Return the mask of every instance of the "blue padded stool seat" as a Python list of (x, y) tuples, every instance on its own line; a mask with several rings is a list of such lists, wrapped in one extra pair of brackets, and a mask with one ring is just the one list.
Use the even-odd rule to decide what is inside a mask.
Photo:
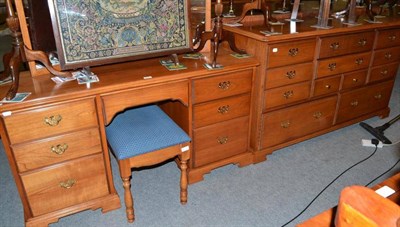
[(106, 127), (106, 132), (108, 141), (115, 155), (118, 160), (126, 159), (132, 157), (142, 154), (176, 145), (191, 141), (190, 137), (163, 111), (156, 105), (151, 105), (127, 110), (117, 115), (110, 125)]

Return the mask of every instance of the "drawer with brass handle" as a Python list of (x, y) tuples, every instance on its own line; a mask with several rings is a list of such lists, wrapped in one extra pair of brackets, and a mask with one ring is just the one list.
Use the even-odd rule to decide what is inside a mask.
[(97, 126), (98, 122), (93, 98), (72, 102), (68, 102), (60, 104), (52, 105), (38, 109), (32, 109), (24, 111), (14, 111), (8, 114), (2, 114), (6, 128), (11, 128), (14, 130), (8, 130), (8, 134), (10, 139), (11, 144), (19, 143), (36, 139), (44, 138), (59, 134), (78, 130), (89, 127)]
[(310, 89), (311, 85), (310, 82), (302, 82), (304, 83), (300, 83), (286, 86), (267, 90), (265, 92), (264, 105), (264, 109), (268, 109), (276, 107), (282, 105), (284, 105), (292, 103), (299, 101), (308, 99), (310, 95)]
[(319, 78), (349, 72), (368, 68), (370, 61), (371, 56), (371, 52), (367, 52), (363, 53), (355, 54), (338, 57), (330, 58), (328, 59), (318, 60), (317, 65), (317, 78)]
[(267, 64), (268, 68), (270, 68), (299, 63), (308, 62), (312, 61), (316, 44), (315, 39), (310, 39), (308, 40), (300, 41), (291, 43), (277, 44), (273, 44), (268, 46), (268, 51)]
[(240, 94), (247, 93), (251, 91), (252, 81), (252, 75), (253, 75), (251, 70), (247, 70), (245, 71), (240, 71), (216, 77), (209, 77), (201, 79), (197, 79), (193, 81), (192, 85), (193, 89), (193, 102), (198, 103), (215, 99), (222, 98), (234, 95)]
[(362, 71), (353, 72), (344, 74), (343, 77), (342, 90), (344, 90), (360, 86), (364, 85), (366, 81), (368, 71), (366, 70), (360, 70)]
[(268, 89), (287, 85), (311, 80), (313, 72), (313, 65), (310, 61), (310, 63), (306, 63), (286, 66), (284, 67), (269, 69), (266, 72), (265, 88)]
[(202, 166), (217, 161), (242, 153), (247, 152), (248, 136), (248, 123), (249, 117), (245, 116), (204, 127), (194, 130), (194, 143), (193, 145), (196, 152), (194, 158), (194, 166), (197, 167)]
[(400, 46), (396, 47), (394, 47), (386, 49), (379, 50), (374, 52), (373, 61), (373, 66), (379, 66), (385, 64), (387, 64), (397, 62), (397, 64), (400, 60)]
[(375, 67), (372, 68), (370, 73), (369, 82), (374, 82), (393, 78), (397, 75), (397, 71), (399, 67), (399, 63), (397, 62), (389, 64)]
[(376, 49), (380, 49), (392, 47), (400, 45), (400, 29), (398, 28), (394, 29), (382, 30), (378, 30), (378, 33), (376, 45)]
[(250, 94), (246, 94), (244, 95), (236, 96), (208, 102), (195, 105), (193, 109), (194, 117), (194, 127), (196, 128), (201, 127), (215, 123), (239, 117), (248, 115), (250, 111)]
[(67, 162), (61, 165), (56, 165), (41, 171), (35, 171), (31, 173), (21, 174), (22, 181), (30, 206), (32, 212), (35, 216), (48, 213), (56, 210), (75, 205), (105, 196), (109, 193), (108, 190), (103, 157), (102, 154), (98, 154)]
[(280, 144), (300, 137), (319, 130), (332, 126), (334, 117), (337, 100), (336, 96), (310, 102), (263, 114), (262, 118), (263, 124), (261, 143), (262, 148), (265, 148)]
[(314, 95), (312, 96), (316, 96), (323, 95), (333, 93), (339, 91), (340, 84), (341, 78), (340, 76), (335, 76), (333, 77), (326, 78), (322, 79), (319, 79), (315, 81), (314, 91)]
[(73, 159), (84, 156), (96, 153), (100, 153), (102, 151), (99, 130), (97, 127), (94, 128), (52, 137), (41, 140), (14, 145), (11, 146), (14, 153), (18, 169), (21, 172), (38, 168)]

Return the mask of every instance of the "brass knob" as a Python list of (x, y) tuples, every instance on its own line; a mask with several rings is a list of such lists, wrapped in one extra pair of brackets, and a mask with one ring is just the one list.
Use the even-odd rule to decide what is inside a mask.
[(62, 120), (62, 116), (58, 114), (59, 115), (47, 117), (44, 118), (45, 125), (46, 124), (50, 126), (54, 126), (58, 125), (61, 120)]
[(331, 85), (325, 85), (325, 88), (330, 89), (331, 87)]
[(351, 102), (350, 105), (354, 107), (358, 106), (359, 102), (358, 104), (358, 100), (355, 100)]
[(368, 41), (364, 38), (363, 38), (359, 40), (358, 44), (361, 46), (365, 46), (367, 42)]
[(217, 140), (219, 144), (226, 144), (228, 141), (228, 137), (226, 136), (222, 137), (218, 137)]
[(290, 48), (288, 52), (289, 56), (295, 57), (293, 56), (296, 56), (298, 54), (299, 50), (298, 48), (291, 48), (291, 50)]
[(66, 189), (70, 189), (76, 182), (76, 180), (74, 179), (68, 179), (68, 180), (64, 182), (60, 182), (59, 185), (61, 187)]
[(51, 151), (56, 154), (58, 155), (62, 155), (68, 148), (68, 146), (65, 142), (64, 144), (60, 145), (62, 144), (59, 144), (55, 146), (54, 145), (51, 147)]
[(288, 120), (281, 122), (281, 127), (284, 128), (289, 128), (290, 124), (290, 121)]
[(331, 43), (330, 46), (331, 49), (336, 50), (340, 47), (340, 44), (337, 42), (333, 42), (335, 43)]
[(358, 82), (358, 79), (357, 78), (353, 78), (352, 80), (354, 83)]
[(218, 107), (218, 113), (223, 114), (225, 114), (229, 112), (230, 106), (228, 105), (224, 105), (226, 106), (222, 106)]
[(294, 69), (293, 71), (289, 71), (286, 73), (286, 77), (289, 79), (293, 79), (296, 75), (296, 71)]
[(363, 64), (363, 58), (359, 58), (355, 60), (355, 62), (358, 66), (359, 65)]
[(388, 69), (385, 69), (380, 72), (380, 73), (382, 76), (386, 76), (388, 73)]
[(334, 71), (336, 68), (336, 63), (330, 63), (329, 65), (328, 63), (328, 68), (330, 71)]
[(397, 38), (396, 35), (391, 35), (387, 37), (389, 38), (388, 39), (391, 41), (397, 40), (395, 39)]
[(382, 97), (383, 96), (379, 93), (377, 94), (375, 94), (374, 97), (376, 99), (381, 99)]
[(316, 112), (314, 112), (313, 117), (316, 119), (318, 119), (322, 117), (322, 112), (318, 111)]
[(291, 90), (289, 91), (284, 92), (283, 97), (286, 99), (288, 99), (294, 95), (294, 92)]
[(388, 53), (385, 53), (385, 57), (387, 60), (391, 59), (392, 55), (389, 51)]
[(229, 81), (222, 81), (224, 82), (220, 82), (218, 85), (218, 89), (219, 88), (223, 90), (226, 90), (230, 88), (231, 84), (231, 82)]

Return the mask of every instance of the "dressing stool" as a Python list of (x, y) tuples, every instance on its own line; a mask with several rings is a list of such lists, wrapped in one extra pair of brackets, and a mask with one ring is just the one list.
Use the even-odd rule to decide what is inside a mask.
[(151, 105), (127, 110), (117, 115), (113, 120), (106, 128), (106, 132), (108, 143), (118, 162), (120, 175), (123, 182), (126, 211), (128, 222), (133, 222), (135, 218), (133, 204), (133, 197), (130, 189), (132, 168), (136, 168), (155, 165), (172, 158), (177, 157), (179, 161), (179, 167), (181, 171), (180, 184), (180, 200), (183, 205), (187, 202), (187, 188), (188, 184), (187, 175), (187, 162), (190, 157), (190, 137), (165, 113), (156, 105)]

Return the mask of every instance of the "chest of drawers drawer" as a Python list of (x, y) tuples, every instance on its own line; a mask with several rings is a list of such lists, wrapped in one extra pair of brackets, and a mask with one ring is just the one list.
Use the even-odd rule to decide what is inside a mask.
[(376, 44), (377, 42), (375, 49), (387, 48), (390, 47), (399, 46), (400, 44), (400, 29), (389, 29), (387, 30), (380, 30), (379, 29)]
[(308, 40), (281, 44), (273, 44), (268, 46), (267, 68), (270, 68), (299, 63), (311, 61), (313, 60), (316, 43), (315, 39)]
[(287, 86), (271, 89), (265, 91), (264, 105), (264, 109), (268, 109), (279, 106), (293, 103), (299, 101), (304, 100), (309, 98), (310, 94), (310, 86), (311, 86), (310, 82), (302, 82), (304, 83), (295, 84)]
[(333, 93), (339, 91), (340, 84), (341, 78), (340, 76), (334, 76), (336, 77), (331, 77), (317, 80), (315, 81), (314, 92), (314, 96), (316, 96), (328, 94)]
[(35, 216), (64, 208), (104, 196), (108, 194), (108, 190), (103, 157), (101, 153), (97, 155), (53, 166), (45, 170), (21, 175), (22, 182), (33, 214)]
[(343, 75), (343, 79), (342, 90), (353, 88), (364, 85), (366, 80), (368, 71), (367, 70), (364, 70), (355, 72), (349, 73), (347, 73)]
[(98, 122), (93, 98), (80, 101), (49, 106), (45, 108), (35, 109), (18, 112), (18, 111), (8, 114), (3, 113), (3, 117), (6, 128), (13, 129), (8, 131), (10, 142), (13, 144), (46, 137), (90, 127), (97, 126)]
[(311, 102), (280, 110), (274, 111), (269, 113), (263, 114), (263, 126), (261, 146), (264, 148), (272, 146), (295, 139), (313, 132), (329, 127), (333, 124), (334, 115), (337, 101), (337, 97), (335, 96)]
[(386, 65), (378, 66), (372, 68), (370, 74), (369, 82), (373, 82), (388, 79), (393, 78), (395, 77), (399, 67), (399, 63), (397, 62)]
[(372, 65), (374, 66), (378, 66), (383, 64), (387, 64), (400, 61), (400, 46), (396, 47), (379, 50), (374, 52), (373, 63)]
[(194, 105), (194, 127), (196, 128), (201, 127), (215, 123), (220, 122), (238, 117), (248, 115), (250, 111), (250, 94), (246, 94), (244, 95), (236, 96), (208, 102), (200, 104)]
[(100, 153), (102, 150), (99, 131), (97, 127), (90, 129), (53, 137), (47, 138), (43, 140), (39, 140), (32, 142), (14, 145), (12, 147), (18, 168), (20, 172), (42, 167), (69, 160), (80, 157), (96, 153)]
[(337, 118), (337, 124), (360, 116), (371, 112), (379, 110), (388, 106), (388, 103), (391, 95), (391, 91), (393, 86), (393, 81), (388, 81), (383, 83), (371, 86), (366, 87), (351, 91), (345, 93), (341, 95), (339, 103)]
[(246, 93), (251, 91), (252, 81), (252, 70), (246, 70), (230, 73), (230, 74), (213, 77), (210, 77), (202, 79), (197, 79), (193, 81), (193, 103), (198, 103), (211, 100), (216, 99), (222, 98), (234, 95)]
[(313, 65), (310, 61), (310, 63), (306, 63), (294, 65), (291, 65), (283, 67), (278, 68), (268, 69), (266, 74), (265, 87), (267, 89), (278, 87), (290, 84), (311, 80), (313, 73)]
[(197, 167), (214, 162), (242, 153), (247, 152), (248, 147), (248, 125), (249, 117), (245, 116), (204, 127), (194, 130), (194, 148), (196, 152), (195, 155), (194, 166)]
[(354, 53), (365, 52), (372, 50), (375, 33), (371, 31), (372, 32), (367, 32), (354, 34), (350, 35), (346, 35), (330, 37), (326, 37), (320, 38), (320, 49), (319, 58), (325, 58)]
[(359, 70), (367, 68), (369, 65), (371, 56), (371, 52), (362, 53), (344, 56), (326, 59), (318, 61), (317, 70), (317, 77), (319, 78), (347, 72)]

